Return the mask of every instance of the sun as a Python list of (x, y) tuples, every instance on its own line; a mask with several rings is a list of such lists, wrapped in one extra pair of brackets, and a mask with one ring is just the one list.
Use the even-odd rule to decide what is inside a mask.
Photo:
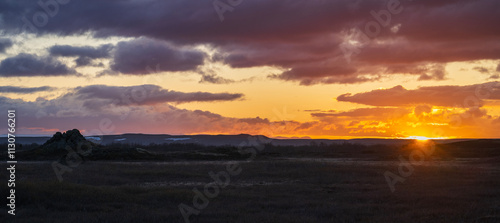
[(436, 140), (449, 139), (452, 137), (434, 137), (418, 136), (409, 136), (405, 138), (402, 139), (411, 139), (421, 141)]
[(432, 138), (430, 138), (423, 136), (410, 136), (406, 138), (409, 139), (414, 139), (420, 141), (427, 141)]

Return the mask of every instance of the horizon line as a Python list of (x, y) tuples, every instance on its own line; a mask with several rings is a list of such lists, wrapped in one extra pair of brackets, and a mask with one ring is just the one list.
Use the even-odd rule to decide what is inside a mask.
[[(313, 136), (293, 136), (289, 137), (283, 136), (279, 136), (271, 137), (263, 135), (254, 135), (245, 133), (235, 134), (178, 134), (156, 133), (119, 133), (115, 134), (95, 135), (89, 135), (81, 134), (85, 137), (113, 136), (126, 135), (166, 135), (175, 137), (182, 136), (199, 136), (203, 135), (208, 136), (236, 136), (240, 135), (259, 136), (264, 136), (268, 138), (275, 139), (292, 139), (315, 140), (351, 140), (362, 139), (371, 140), (375, 139), (396, 140), (419, 140), (420, 136), (396, 137), (373, 137), (369, 136), (353, 137), (343, 137), (321, 138), (322, 137), (317, 138)], [(431, 140), (469, 140), (492, 139), (500, 139), (500, 138), (471, 138), (443, 137), (436, 138), (428, 137), (422, 137)], [(55, 134), (48, 135), (28, 134), (20, 134), (15, 137), (33, 137), (31, 138), (40, 137), (51, 137)], [(0, 134), (0, 138), (5, 138), (9, 135), (5, 134)]]

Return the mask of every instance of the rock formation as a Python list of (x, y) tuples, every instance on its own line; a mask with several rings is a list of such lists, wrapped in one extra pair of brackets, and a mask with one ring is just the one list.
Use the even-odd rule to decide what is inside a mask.
[(42, 150), (50, 153), (52, 152), (65, 151), (67, 152), (68, 147), (76, 151), (77, 150), (81, 151), (84, 150), (89, 150), (88, 146), (93, 147), (94, 143), (87, 141), (83, 135), (82, 135), (78, 129), (72, 129), (74, 130), (69, 130), (63, 133), (59, 132), (56, 132), (51, 139), (50, 139), (41, 146)]

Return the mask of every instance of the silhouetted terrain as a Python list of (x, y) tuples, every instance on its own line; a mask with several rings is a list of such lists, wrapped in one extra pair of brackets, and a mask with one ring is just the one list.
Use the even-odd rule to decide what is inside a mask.
[[(74, 129), (63, 133), (57, 133), (41, 145), (35, 143), (22, 146), (18, 153), (18, 160), (45, 160), (64, 159), (69, 152), (68, 148), (75, 151), (87, 160), (161, 160), (165, 161), (180, 160), (240, 160), (248, 158), (244, 153), (240, 153), (239, 149), (249, 148), (257, 145), (263, 148), (259, 153), (258, 159), (282, 157), (356, 158), (362, 158), (372, 160), (397, 160), (399, 155), (409, 155), (412, 150), (416, 140), (393, 140), (395, 141), (375, 139), (339, 140), (308, 140), (308, 144), (302, 143), (295, 145), (288, 140), (296, 141), (294, 139), (282, 140), (279, 144), (266, 137), (262, 141), (263, 136), (240, 135), (236, 136), (201, 136), (207, 141), (223, 140), (216, 143), (203, 144), (199, 143), (189, 143), (182, 139), (171, 142), (153, 143), (148, 144), (142, 143), (128, 143), (123, 140), (107, 144), (98, 144), (82, 136), (78, 130)], [(437, 150), (432, 154), (433, 159), (479, 158), (492, 158), (500, 156), (500, 140), (494, 139), (454, 140), (444, 140), (432, 141)], [(234, 143), (238, 138), (240, 143)]]
[[(243, 146), (226, 145), (209, 145), (173, 142), (160, 144), (124, 143), (97, 144), (87, 140), (76, 129), (63, 133), (57, 133), (43, 144), (24, 144), (18, 155), (17, 207), (16, 222), (185, 222), (179, 207), (180, 203), (193, 207), (193, 200), (197, 190), (204, 194), (204, 188), (214, 182), (213, 175), (227, 170), (227, 165), (236, 165), (241, 169), (238, 174), (230, 175), (225, 186), (219, 185), (217, 196), (207, 197), (207, 205), (188, 217), (191, 222), (390, 222), (500, 222), (500, 140), (468, 140), (436, 143), (432, 141), (400, 140), (396, 143), (360, 144), (347, 141), (332, 143), (314, 141), (296, 146), (269, 143), (259, 144), (247, 143), (257, 138), (246, 135), (242, 138)], [(393, 192), (386, 177), (388, 171), (404, 179), (395, 183)], [(54, 164), (67, 167), (58, 178)], [(419, 161), (409, 165), (407, 161), (415, 158), (416, 151), (421, 151)], [(0, 213), (0, 219), (8, 216), (5, 210)], [(7, 191), (6, 185), (0, 184), (0, 191)], [(402, 169), (402, 164), (408, 165), (412, 170)]]
[[(198, 144), (210, 146), (223, 146), (227, 145), (238, 146), (243, 142), (247, 141), (249, 137), (261, 139), (267, 143), (279, 146), (308, 146), (312, 144), (324, 144), (328, 145), (333, 144), (341, 144), (346, 143), (366, 145), (377, 145), (381, 144), (386, 145), (398, 145), (398, 146), (406, 144), (413, 140), (405, 139), (375, 139), (371, 138), (365, 139), (351, 139), (347, 140), (341, 139), (334, 140), (326, 139), (301, 139), (283, 138), (277, 139), (264, 136), (254, 136), (246, 134), (234, 135), (175, 135), (159, 134), (155, 135), (151, 134), (122, 134), (120, 135), (86, 136), (86, 139), (93, 142), (101, 145), (120, 144), (132, 144), (144, 146), (152, 144)], [(23, 145), (38, 144), (43, 144), (52, 137), (45, 136), (29, 136), (17, 136), (16, 142)], [(467, 139), (442, 139), (438, 140), (434, 140), (437, 144), (463, 141), (467, 141)], [(0, 137), (1, 139), (6, 137)]]

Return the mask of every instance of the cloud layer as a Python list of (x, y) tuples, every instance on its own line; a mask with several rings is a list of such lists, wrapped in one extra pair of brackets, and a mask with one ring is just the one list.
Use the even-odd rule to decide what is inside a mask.
[(7, 58), (1, 61), (0, 66), (0, 76), (6, 77), (27, 76), (54, 76), (75, 75), (79, 75), (74, 69), (70, 68), (64, 64), (50, 57), (39, 57), (35, 55), (22, 53), (16, 56)]
[(110, 58), (110, 52), (113, 47), (111, 44), (106, 44), (98, 47), (82, 46), (58, 45), (53, 46), (48, 49), (51, 56), (55, 56), (70, 57), (77, 57), (75, 60), (77, 67), (82, 66), (87, 66), (92, 64), (92, 59), (105, 58)]
[(12, 40), (11, 40), (7, 38), (0, 38), (0, 53), (5, 53), (6, 49), (11, 48), (9, 47), (13, 46), (13, 44)]
[[(50, 16), (46, 22), (35, 16), (37, 12), (45, 12), (36, 2), (24, 0), (15, 2), (10, 1), (1, 3), (2, 24), (6, 32), (34, 31), (39, 34), (50, 33), (60, 35), (72, 35), (90, 31), (97, 37), (121, 36), (138, 38), (143, 37), (169, 42), (177, 46), (141, 39), (118, 45), (112, 69), (120, 73), (139, 74), (144, 73), (145, 67), (160, 64), (162, 71), (181, 71), (192, 70), (202, 63), (204, 56), (199, 52), (178, 48), (178, 46), (190, 46), (198, 44), (210, 45), (219, 53), (221, 61), (233, 67), (274, 66), (283, 68), (284, 72), (275, 74), (270, 77), (288, 81), (294, 81), (303, 85), (341, 83), (356, 83), (377, 80), (381, 77), (397, 74), (415, 75), (418, 80), (442, 80), (447, 78), (443, 68), (449, 62), (477, 60), (500, 60), (500, 33), (496, 21), (500, 21), (500, 2), (493, 0), (464, 1), (460, 0), (434, 1), (430, 0), (412, 1), (405, 0), (391, 1), (392, 7), (386, 0), (360, 1), (343, 0), (331, 1), (316, 0), (299, 2), (291, 0), (264, 0), (246, 1), (223, 13), (224, 21), (219, 20), (219, 15), (210, 1), (107, 1), (91, 0), (83, 2), (75, 1), (59, 5), (58, 10), (48, 11)], [(89, 63), (83, 56), (77, 64), (82, 65)], [(138, 52), (136, 58), (130, 51)]]
[(425, 104), (437, 106), (456, 107), (481, 107), (484, 103), (484, 99), (496, 100), (500, 100), (500, 82), (488, 82), (490, 83), (462, 86), (441, 86), (423, 87), (413, 90), (408, 90), (399, 85), (389, 89), (385, 89), (375, 90), (367, 92), (355, 94), (344, 94), (337, 97), (337, 101), (350, 102), (367, 105), (378, 106), (412, 106), (420, 104)]
[(55, 89), (52, 87), (47, 86), (37, 87), (25, 87), (7, 86), (0, 86), (0, 93), (13, 93), (26, 94), (44, 91), (50, 91)]
[(144, 38), (140, 38), (132, 41), (118, 43), (113, 58), (111, 70), (126, 74), (147, 74), (154, 70), (151, 68), (159, 68), (154, 72), (167, 71), (184, 71), (195, 70), (198, 66), (203, 64), (204, 59), (206, 55), (203, 52), (195, 50), (176, 48), (164, 42)]
[[(326, 111), (310, 110), (312, 121), (302, 122), (275, 117), (271, 118), (231, 118), (207, 111), (182, 109), (175, 106), (176, 103), (225, 101), (241, 100), (242, 94), (196, 92), (192, 93), (166, 90), (154, 85), (142, 85), (126, 87), (95, 85), (76, 88), (57, 98), (50, 100), (39, 98), (34, 101), (27, 101), (0, 96), (0, 109), (10, 109), (15, 108), (18, 112), (20, 134), (51, 134), (55, 130), (77, 128), (84, 130), (86, 134), (106, 134), (130, 132), (184, 134), (238, 134), (243, 133), (273, 136), (324, 136), (347, 137), (403, 137), (415, 135), (427, 135), (449, 137), (457, 136), (464, 137), (500, 137), (497, 130), (500, 124), (498, 116), (488, 114), (488, 108), (481, 106), (454, 106), (452, 102), (442, 103), (454, 97), (461, 97), (477, 91), (477, 95), (488, 96), (489, 101), (500, 101), (498, 94), (498, 81), (480, 85), (460, 86), (439, 86), (409, 90), (398, 87), (358, 94), (352, 101), (358, 100), (377, 107), (355, 109), (344, 111)], [(390, 97), (384, 95), (391, 93), (398, 99), (399, 94), (428, 95), (439, 88), (449, 88), (448, 94), (435, 99), (429, 98), (429, 100), (418, 99), (408, 102), (403, 101), (381, 102)], [(364, 101), (369, 94), (382, 97), (372, 104)]]
[(97, 104), (101, 107), (111, 104), (119, 106), (142, 105), (153, 105), (163, 103), (177, 103), (200, 102), (230, 101), (235, 100), (242, 99), (243, 95), (242, 94), (220, 93), (196, 92), (192, 92), (188, 93), (175, 91), (164, 89), (156, 85), (141, 85), (128, 87), (124, 87), (100, 85), (89, 85), (91, 86), (79, 87), (75, 89), (74, 93), (63, 96), (64, 97), (74, 97), (76, 100), (85, 101), (84, 105), (97, 109)]

